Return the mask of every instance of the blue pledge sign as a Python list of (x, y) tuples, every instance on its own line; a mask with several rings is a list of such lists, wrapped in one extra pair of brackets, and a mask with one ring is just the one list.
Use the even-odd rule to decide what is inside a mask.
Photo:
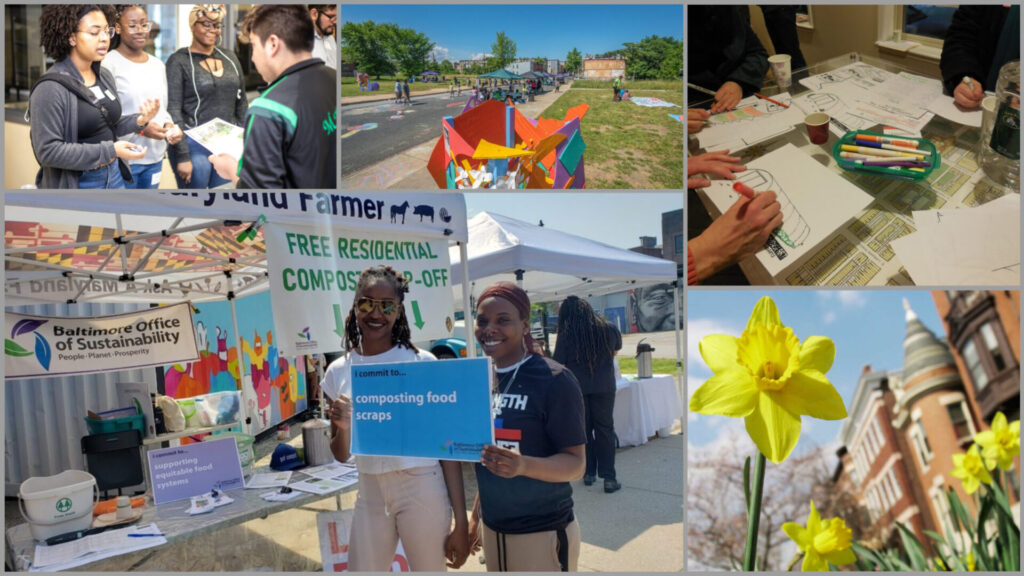
[(224, 439), (148, 451), (149, 474), (153, 490), (154, 503), (158, 505), (197, 496), (216, 488), (223, 490), (230, 490), (244, 487), (244, 482), (235, 437), (229, 437)]
[(358, 365), (351, 367), (352, 382), (353, 424), (352, 453), (365, 455), (420, 457), (477, 462), (484, 445), (494, 442), (490, 405), (490, 358)]

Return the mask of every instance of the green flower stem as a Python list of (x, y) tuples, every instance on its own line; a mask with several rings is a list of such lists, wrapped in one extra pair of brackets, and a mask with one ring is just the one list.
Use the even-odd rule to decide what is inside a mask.
[(796, 552), (784, 571), (788, 572), (792, 571), (795, 566), (800, 562), (803, 557), (803, 553), (799, 552)]
[(766, 462), (765, 456), (759, 450), (755, 462), (753, 487), (748, 514), (748, 523), (744, 561), (744, 572), (756, 571), (757, 543), (763, 486)]

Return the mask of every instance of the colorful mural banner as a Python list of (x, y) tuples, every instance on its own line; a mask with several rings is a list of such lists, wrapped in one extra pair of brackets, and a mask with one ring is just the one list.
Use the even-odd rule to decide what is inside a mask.
[(268, 429), (307, 409), (308, 405), (305, 363), (303, 359), (282, 355), (275, 344), (277, 340), (271, 318), (266, 312), (270, 307), (270, 293), (265, 292), (236, 299), (235, 303), (242, 350), (238, 351), (229, 302), (197, 303), (194, 329), (199, 350), (198, 361), (164, 366), (164, 394), (179, 399), (188, 398), (221, 392), (241, 390), (246, 413), (253, 418), (248, 433), (255, 434)]
[(485, 445), (494, 443), (490, 387), (490, 358), (473, 358), (430, 362), (409, 362), (352, 366), (353, 433), (352, 438), (352, 453), (359, 454), (422, 457), (477, 462)]
[(279, 345), (284, 354), (306, 354), (342, 351), (346, 318), (352, 306), (356, 286), (362, 271), (370, 266), (389, 265), (409, 279), (410, 292), (405, 295), (405, 312), (415, 342), (449, 336), (454, 326), (454, 303), (451, 285), (448, 242), (444, 240), (431, 241), (397, 236), (268, 224), (264, 229), (268, 260), (274, 322), (278, 334), (282, 335)]
[(195, 360), (199, 357), (192, 322), (191, 310), (188, 302), (137, 312), (107, 316), (68, 318), (30, 315), (5, 312), (5, 379), (52, 376), (126, 370)]

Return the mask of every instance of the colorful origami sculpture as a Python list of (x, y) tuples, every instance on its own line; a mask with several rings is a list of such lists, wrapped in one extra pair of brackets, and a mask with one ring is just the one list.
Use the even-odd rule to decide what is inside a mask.
[(586, 147), (580, 132), (581, 120), (588, 110), (586, 103), (569, 109), (562, 120), (541, 118), (533, 120), (523, 115), (514, 107), (495, 100), (489, 100), (455, 117), (445, 117), (442, 122), (442, 134), (435, 145), (427, 166), (439, 188), (550, 189), (584, 188), (585, 180), (583, 154)]

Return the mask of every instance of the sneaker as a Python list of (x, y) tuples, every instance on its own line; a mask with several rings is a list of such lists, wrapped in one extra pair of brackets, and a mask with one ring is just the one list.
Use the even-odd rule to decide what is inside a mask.
[(590, 486), (594, 484), (595, 480), (595, 476), (586, 475), (582, 478), (585, 486)]
[(604, 480), (604, 493), (612, 493), (619, 490), (622, 485), (615, 480)]

